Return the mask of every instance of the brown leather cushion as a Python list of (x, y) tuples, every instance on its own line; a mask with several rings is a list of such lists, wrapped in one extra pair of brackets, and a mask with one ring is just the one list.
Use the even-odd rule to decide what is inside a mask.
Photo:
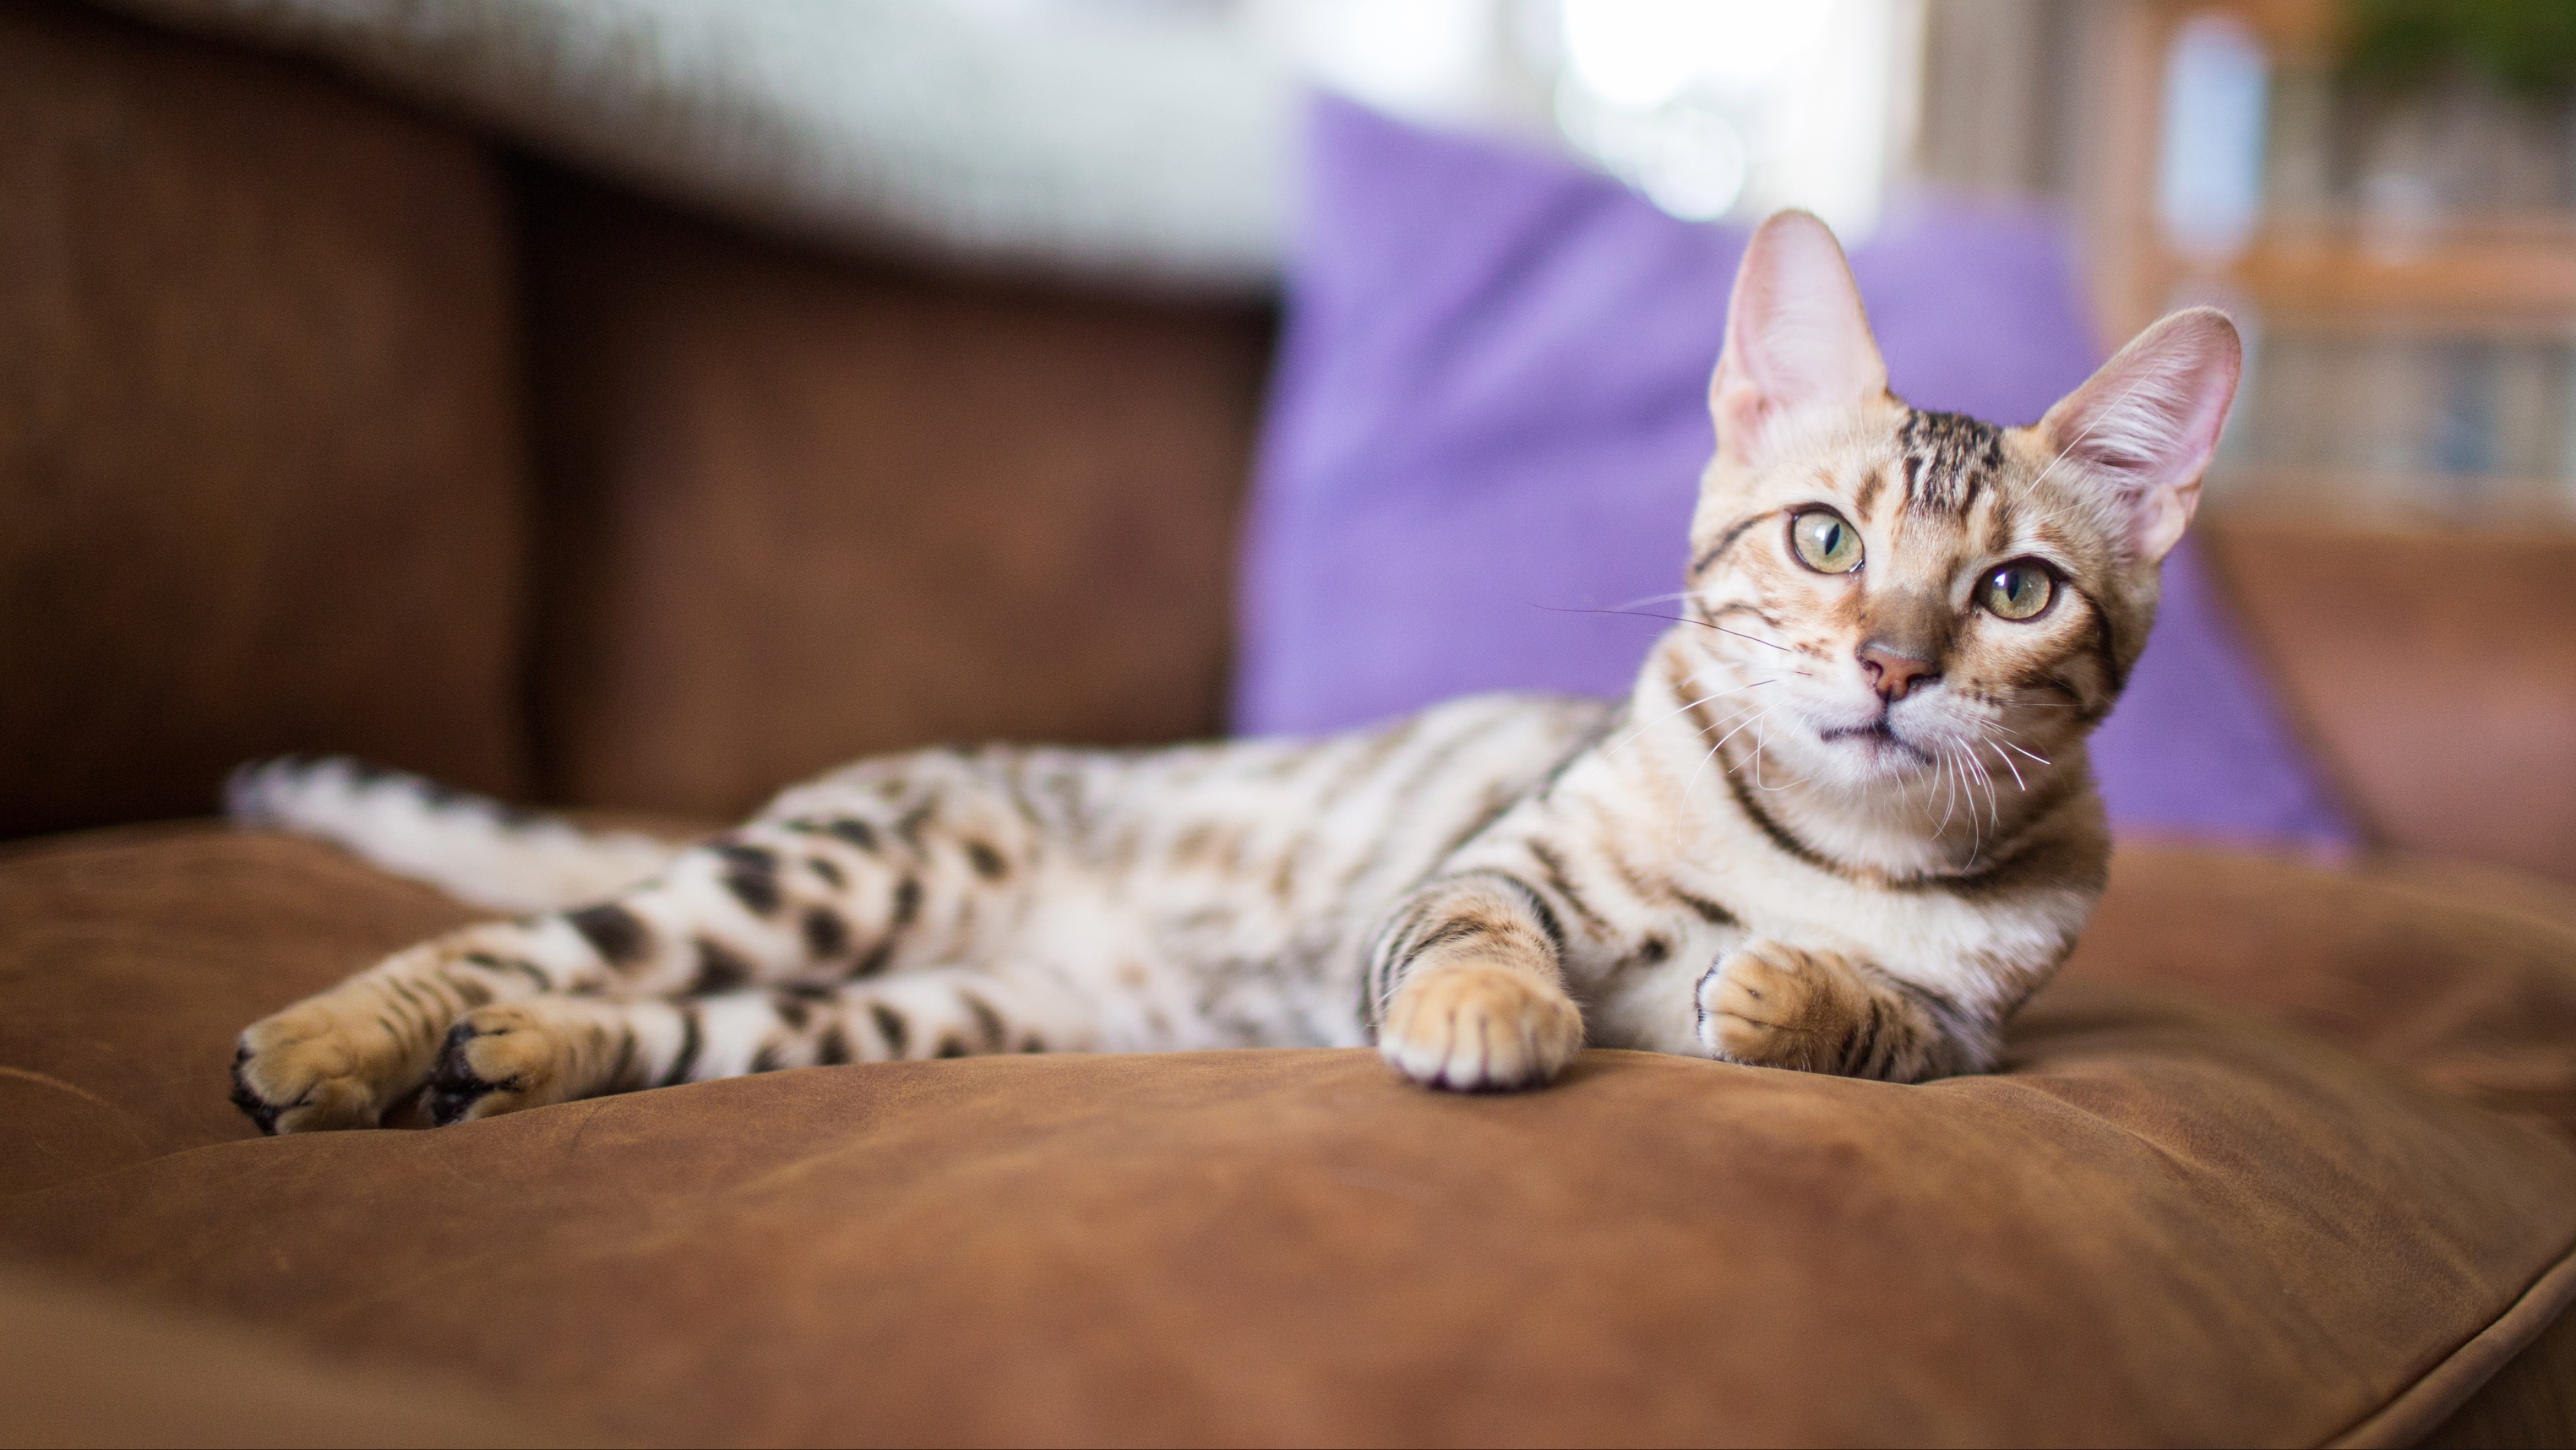
[(472, 1385), (414, 1373), (356, 1370), (276, 1336), (216, 1318), (176, 1314), (159, 1306), (17, 1270), (0, 1269), (0, 1440), (0, 1447), (229, 1445), (233, 1446), (540, 1446), (567, 1443), (563, 1431), (489, 1403)]
[(506, 197), (497, 163), (478, 146), (297, 68), (196, 45), (66, 6), (0, 6), (0, 836), (209, 810), (224, 772), (249, 755), (301, 749), (351, 750), (479, 788), (512, 792), (525, 784), (516, 685), (523, 488)]
[[(2083, 959), (2024, 1014), (2005, 1074), (1904, 1089), (1635, 1054), (1593, 1053), (1554, 1091), (1464, 1099), (1405, 1088), (1364, 1052), (1009, 1059), (802, 1071), (571, 1105), (454, 1130), (255, 1140), (219, 1106), (229, 1035), (249, 1016), (462, 912), (302, 842), (182, 830), (61, 839), (0, 860), (0, 1055), (34, 1096), (9, 1111), (59, 1156), (7, 1165), (27, 1191), (0, 1206), (0, 1243), (69, 1270), (256, 1322), (346, 1353), (454, 1371), (594, 1434), (643, 1440), (2132, 1441), (2400, 1442), (2423, 1432), (2551, 1317), (2576, 1272), (2533, 1287), (2576, 1243), (2576, 1149), (2543, 1122), (2576, 1081), (2576, 908), (2546, 887), (2318, 872), (2254, 857), (2128, 852)], [(2217, 1003), (2227, 995), (2306, 1032)]]

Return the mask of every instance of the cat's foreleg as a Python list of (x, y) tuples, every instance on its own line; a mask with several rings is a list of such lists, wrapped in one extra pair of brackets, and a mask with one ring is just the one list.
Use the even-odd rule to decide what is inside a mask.
[(745, 991), (677, 999), (622, 999), (548, 994), (473, 1009), (451, 1026), (430, 1079), (429, 1112), (442, 1125), (586, 1097), (809, 1066), (1083, 1048), (1091, 1043), (1090, 1025), (1075, 1002), (1038, 981), (972, 970), (936, 969), (841, 986)]
[(940, 905), (970, 883), (985, 886), (979, 862), (949, 861), (918, 828), (910, 834), (855, 818), (761, 823), (682, 851), (661, 875), (597, 906), (473, 926), (406, 950), (342, 984), (254, 1024), (242, 1034), (234, 1068), (234, 1101), (268, 1132), (371, 1126), (426, 1081), (456, 1020), (477, 1008), (555, 993), (615, 996), (718, 994), (749, 986), (841, 980), (883, 972)]
[(1381, 1052), (1400, 1072), (1426, 1085), (1465, 1090), (1529, 1087), (1552, 1080), (1582, 1047), (1582, 1015), (1562, 984), (1563, 945), (1552, 912), (1532, 888), (1503, 872), (1476, 871), (1436, 880), (1417, 890), (1390, 919), (1372, 951), (1367, 970), (1369, 1002)]
[(1897, 1082), (1912, 1082), (1986, 1069), (1993, 1062), (1997, 1038), (1993, 1023), (1932, 990), (1902, 981), (1848, 954), (1755, 938), (1723, 956), (1701, 979), (1697, 993), (1699, 1037), (1712, 1055), (1735, 1062)]

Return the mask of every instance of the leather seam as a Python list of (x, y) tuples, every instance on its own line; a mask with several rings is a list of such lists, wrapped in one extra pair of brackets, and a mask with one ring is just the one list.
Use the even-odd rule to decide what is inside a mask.
[(2462, 1407), (2513, 1359), (2539, 1339), (2576, 1300), (2576, 1245), (2570, 1245), (2501, 1313), (2376, 1410), (2325, 1443), (2332, 1450), (2366, 1450), (2414, 1445)]

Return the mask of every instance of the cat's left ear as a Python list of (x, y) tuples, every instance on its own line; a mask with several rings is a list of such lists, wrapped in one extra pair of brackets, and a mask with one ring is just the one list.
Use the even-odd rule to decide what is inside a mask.
[(2168, 315), (2132, 341), (2083, 385), (2056, 404), (2036, 426), (2058, 457), (2117, 490), (2129, 521), (2129, 545), (2136, 558), (2157, 562), (2180, 540), (2196, 509), (2202, 476), (2209, 465), (2242, 370), (2242, 345), (2233, 322), (2216, 308), (2198, 307)]

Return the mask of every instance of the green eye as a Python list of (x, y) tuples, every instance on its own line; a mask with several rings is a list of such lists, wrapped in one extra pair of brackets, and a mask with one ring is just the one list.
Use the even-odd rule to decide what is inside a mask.
[(1862, 545), (1856, 530), (1831, 510), (1816, 509), (1802, 512), (1792, 518), (1790, 532), (1793, 548), (1800, 560), (1817, 571), (1830, 574), (1848, 573), (1862, 563)]
[(2053, 599), (2055, 588), (2054, 576), (2045, 566), (2032, 562), (2017, 562), (1995, 569), (1979, 583), (1976, 601), (1991, 613), (2006, 620), (2019, 621), (2031, 619), (2046, 610)]

